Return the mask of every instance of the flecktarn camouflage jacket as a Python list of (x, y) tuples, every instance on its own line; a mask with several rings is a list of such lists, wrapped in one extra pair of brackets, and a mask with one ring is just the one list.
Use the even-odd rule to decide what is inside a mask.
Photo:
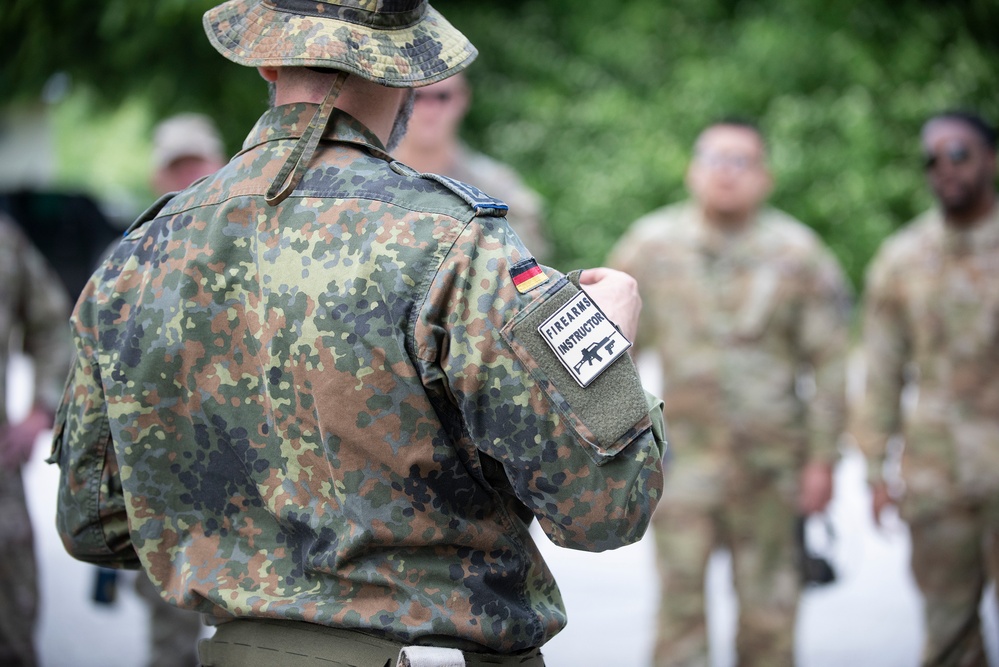
[(599, 551), (635, 541), (643, 534), (661, 492), (662, 416), (649, 406), (627, 354), (584, 390), (569, 379), (563, 366), (538, 343), (538, 324), (579, 288), (567, 277), (543, 267), (510, 275), (531, 258), (501, 216), (503, 207), (473, 190), (427, 178), (387, 159), (377, 139), (348, 115), (338, 114), (295, 194), (273, 209), (262, 196), (316, 107), (293, 104), (267, 111), (231, 163), (144, 217), (93, 277), (72, 318), (78, 356), (56, 425), (53, 458), (62, 468), (58, 525), (68, 549), (79, 558), (111, 566), (144, 567), (169, 602), (225, 619), (250, 616), (299, 620), (378, 633), (404, 641), (470, 644), (505, 653), (539, 646), (564, 627), (565, 614), (557, 586), (527, 531), (533, 517), (556, 544)]

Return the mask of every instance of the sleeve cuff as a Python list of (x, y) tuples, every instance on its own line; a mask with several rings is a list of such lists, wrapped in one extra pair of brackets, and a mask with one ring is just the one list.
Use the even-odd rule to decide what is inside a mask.
[(646, 390), (645, 391), (646, 402), (649, 410), (649, 414), (652, 425), (652, 431), (655, 438), (656, 442), (660, 449), (660, 455), (665, 456), (668, 447), (668, 443), (664, 412), (664, 401)]

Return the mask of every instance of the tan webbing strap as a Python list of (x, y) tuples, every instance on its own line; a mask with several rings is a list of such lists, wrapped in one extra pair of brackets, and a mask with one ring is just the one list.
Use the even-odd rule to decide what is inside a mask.
[(347, 72), (338, 72), (333, 84), (303, 134), (299, 139), (265, 195), (266, 204), (276, 206), (290, 195), (297, 186), (305, 172), (326, 129), (337, 99), (347, 77)]

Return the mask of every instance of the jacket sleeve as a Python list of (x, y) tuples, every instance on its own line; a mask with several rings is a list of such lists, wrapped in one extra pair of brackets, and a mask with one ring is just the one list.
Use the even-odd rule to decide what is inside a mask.
[(799, 333), (799, 346), (803, 361), (810, 369), (814, 379), (814, 391), (806, 402), (806, 417), (809, 457), (811, 461), (834, 462), (838, 457), (837, 443), (846, 426), (846, 362), (848, 345), (848, 328), (851, 298), (843, 273), (832, 255), (826, 252), (821, 252), (806, 281), (806, 290), (803, 296)]
[(630, 356), (623, 354), (586, 389), (577, 386), (537, 333), (537, 326), (554, 306), (580, 290), (569, 278), (542, 266), (543, 282), (522, 294), (510, 276), (510, 267), (528, 254), (516, 240), (510, 241), (505, 220), (474, 219), (460, 236), (434, 278), (417, 322), (415, 340), (426, 382), (441, 383), (459, 415), (463, 432), (479, 451), (500, 462), (516, 497), (536, 516), (549, 538), (560, 546), (599, 552), (639, 540), (644, 533), (663, 489), (662, 458), (665, 448), (661, 402), (645, 394)]
[(109, 567), (139, 568), (140, 564), (131, 543), (119, 469), (113, 446), (94, 340), (95, 333), (86, 294), (72, 319), (76, 347), (75, 358), (56, 417), (50, 463), (58, 463), (60, 470), (57, 510), (57, 527), (65, 548), (74, 558)]
[(910, 341), (897, 277), (883, 253), (875, 258), (867, 275), (863, 315), (863, 351), (865, 374), (864, 392), (859, 401), (855, 422), (852, 427), (853, 434), (868, 463), (868, 479), (873, 482), (880, 480), (889, 438), (901, 432), (902, 426), (901, 395), (906, 382), (905, 371), (910, 355)]

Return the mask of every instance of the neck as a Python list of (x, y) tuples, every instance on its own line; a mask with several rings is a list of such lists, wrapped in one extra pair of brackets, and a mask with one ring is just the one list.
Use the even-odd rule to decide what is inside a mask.
[[(353, 116), (379, 138), (383, 144), (387, 144), (394, 123), (406, 94), (406, 89), (385, 87), (352, 75), (347, 78), (334, 106)], [(274, 104), (278, 106), (295, 103), (307, 103), (322, 104), (337, 75), (312, 72), (303, 68), (279, 68), (276, 73)]]
[(724, 212), (711, 209), (710, 207), (702, 206), (701, 208), (702, 218), (707, 226), (724, 233), (738, 233), (748, 228), (756, 216), (756, 211), (746, 212)]

